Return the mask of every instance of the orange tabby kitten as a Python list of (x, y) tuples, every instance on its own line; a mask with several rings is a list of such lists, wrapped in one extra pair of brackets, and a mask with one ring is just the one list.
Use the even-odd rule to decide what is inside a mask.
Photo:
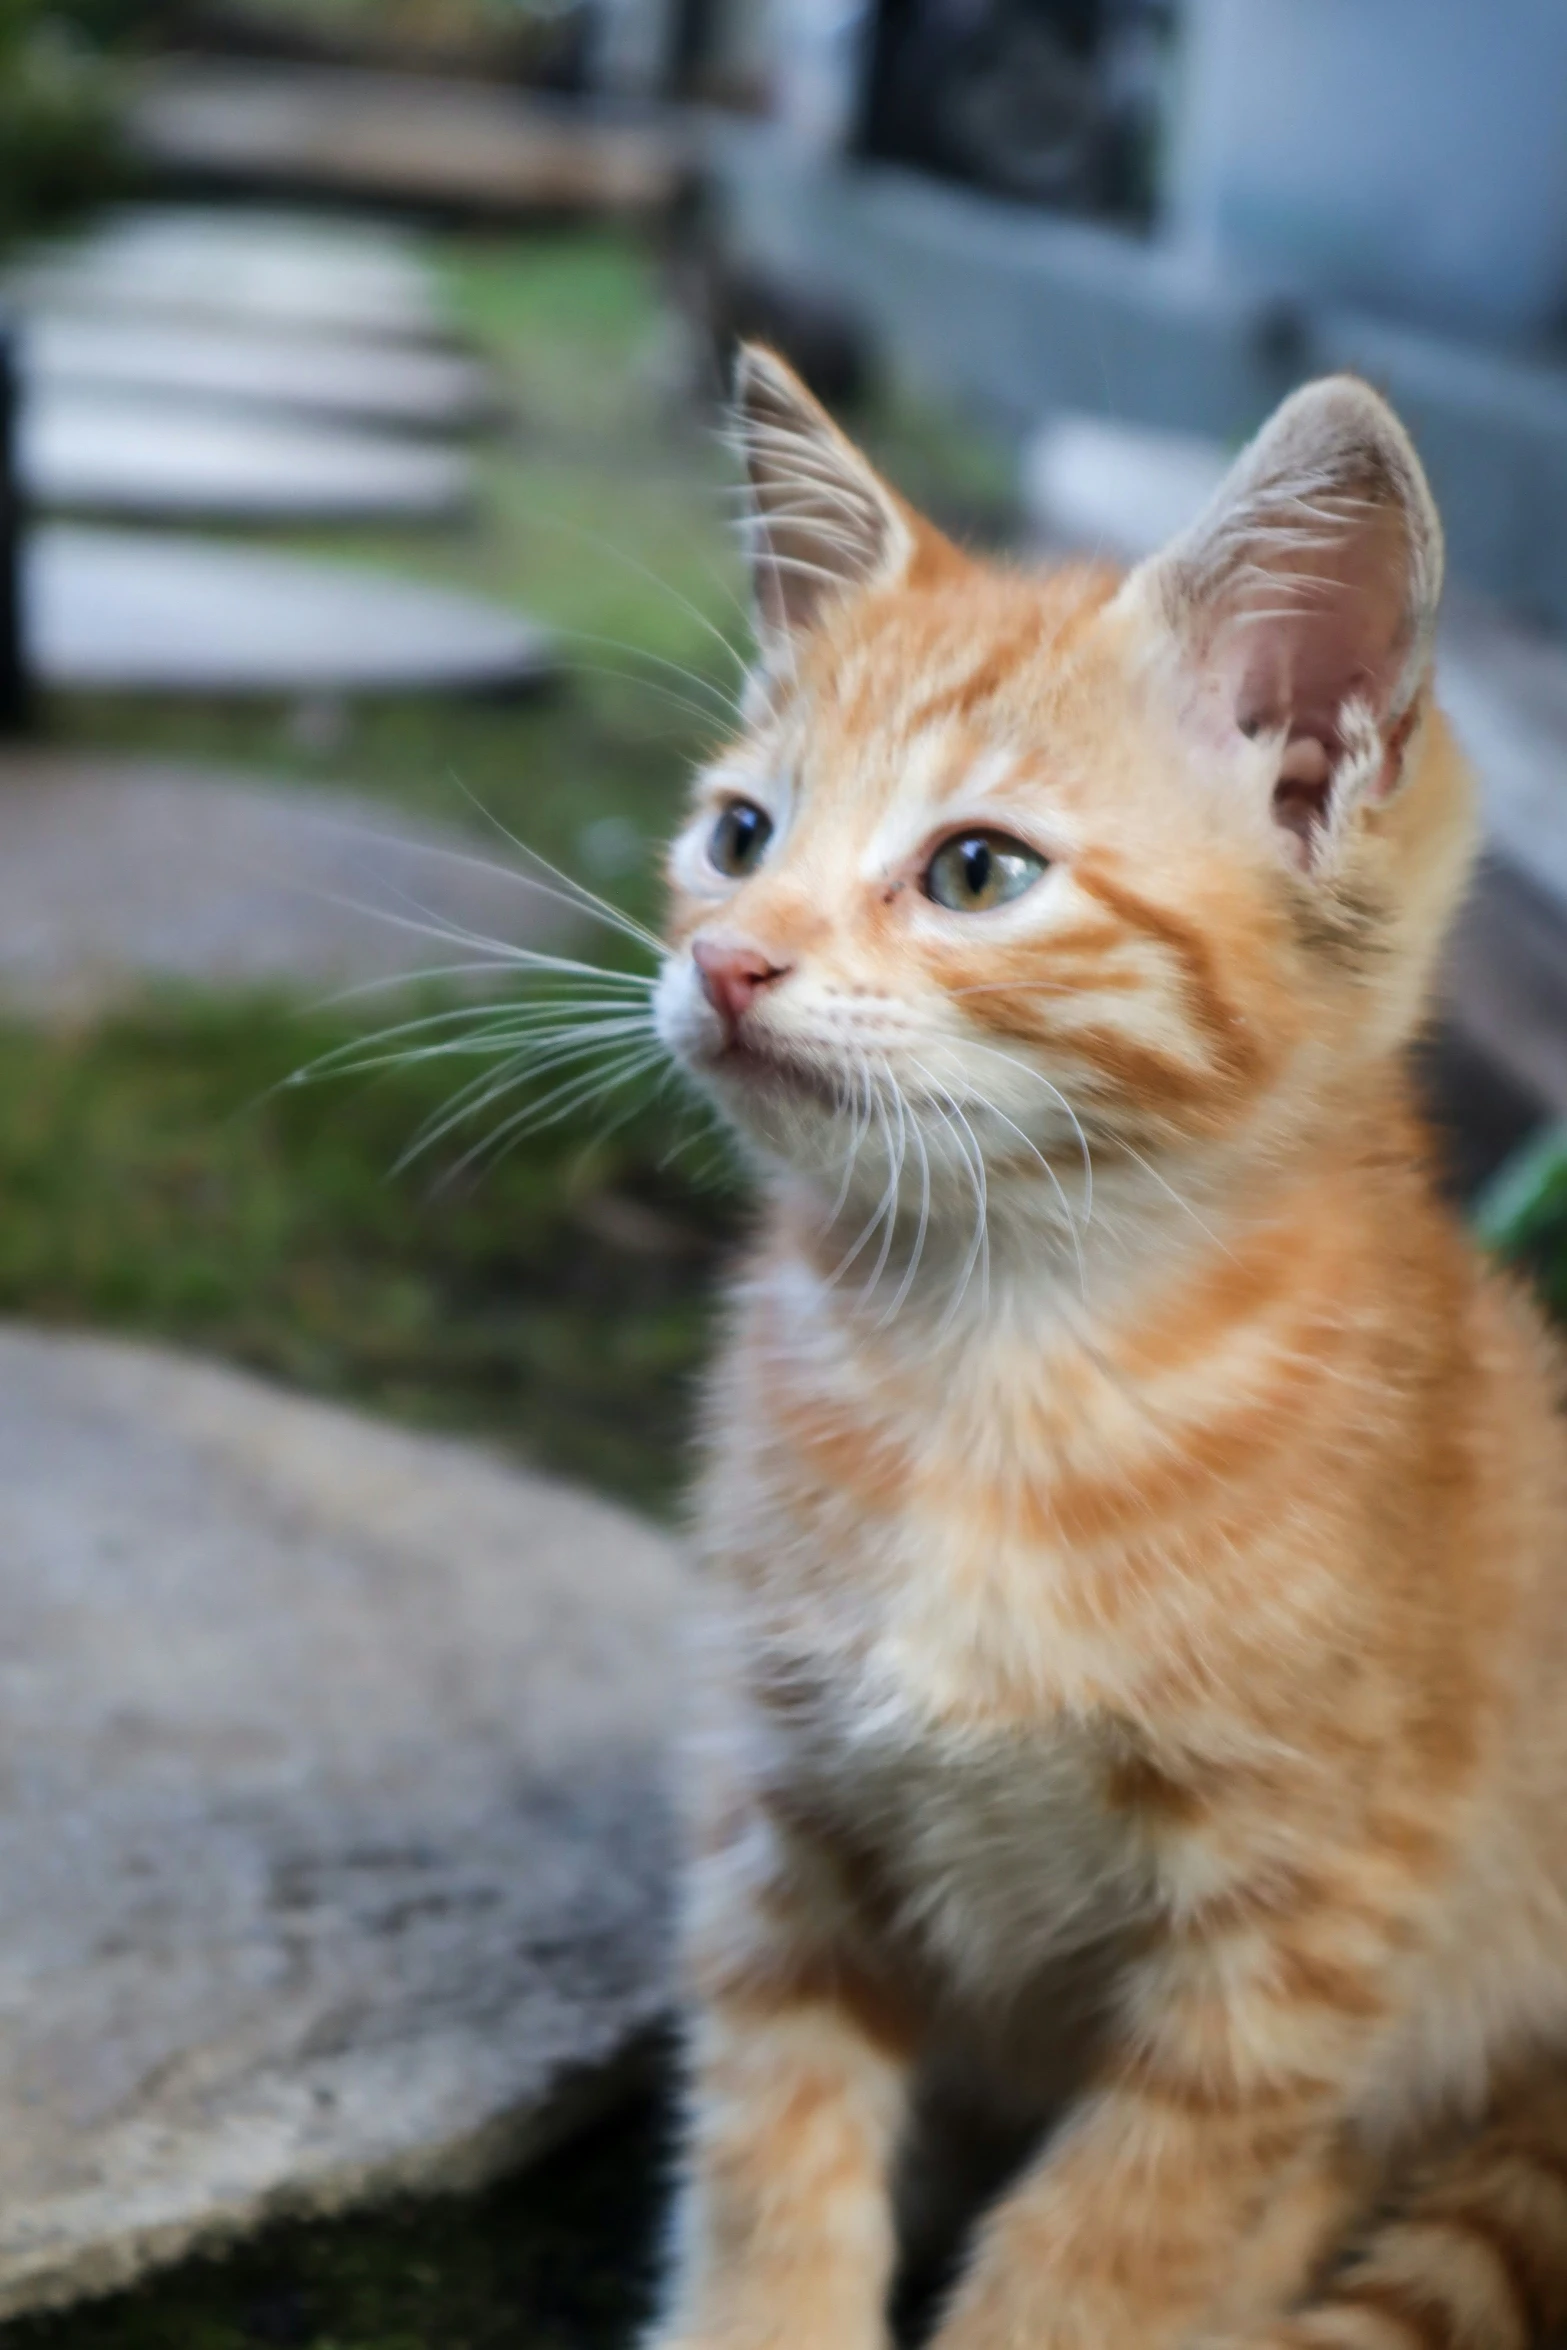
[(1188, 2341), (1517, 2350), (1567, 2319), (1567, 1487), (1557, 1361), (1528, 1303), (1474, 1251), (1434, 1191), (1404, 1062), (1472, 849), (1471, 784), (1430, 693), (1441, 532), (1414, 451), (1384, 403), (1355, 380), (1319, 382), (1289, 399), (1188, 534), (1124, 580), (1087, 566), (1038, 577), (964, 556), (889, 491), (776, 358), (748, 351), (739, 378), (763, 656), (741, 734), (705, 774), (677, 847), (660, 1032), (753, 1147), (768, 1204), (713, 1385), (702, 1523), (712, 1634), (687, 1904), (691, 2138), (662, 2350), (878, 2350), (914, 2125), (949, 2093), (1035, 2135), (978, 2225), (934, 2333), (939, 2350), (1147, 2350)]

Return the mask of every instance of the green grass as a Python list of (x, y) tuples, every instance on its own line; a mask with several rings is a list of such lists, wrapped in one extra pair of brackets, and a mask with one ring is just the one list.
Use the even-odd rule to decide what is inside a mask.
[(736, 1199), (718, 1167), (700, 1189), (690, 1169), (715, 1164), (712, 1134), (660, 1102), (598, 1141), (594, 1113), (550, 1127), (479, 1168), (460, 1164), (487, 1130), (466, 1124), (395, 1173), (406, 1148), (476, 1066), (429, 1061), (379, 1075), (282, 1086), (289, 1073), (359, 1033), (285, 1004), (174, 998), (62, 1039), (19, 1026), (0, 1027), (0, 1313), (134, 1332), (209, 1350), (314, 1391), (373, 1405), (416, 1422), (495, 1437), (533, 1461), (661, 1511), (670, 1507), (683, 1472), (689, 1392), (702, 1353), (713, 1270), (736, 1222)]

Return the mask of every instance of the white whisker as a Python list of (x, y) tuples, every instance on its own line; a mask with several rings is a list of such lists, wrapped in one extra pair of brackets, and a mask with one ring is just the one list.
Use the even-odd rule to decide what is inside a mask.
[(484, 1035), (466, 1035), (384, 1052), (367, 1052), (357, 1059), (342, 1057), (320, 1075), (349, 1076), (390, 1068), (410, 1066), (433, 1059), (460, 1058), (494, 1060), (505, 1055), (515, 1061), (522, 1056), (513, 1048), (524, 1047), (538, 1054), (569, 1042), (585, 1053), (623, 1034), (650, 1032), (646, 1016), (638, 1014), (583, 1023), (557, 1024), (513, 1022)]
[[(567, 665), (574, 675), (586, 677), (604, 677), (635, 685), (641, 691), (652, 695), (707, 727), (732, 727), (739, 722), (739, 711), (727, 699), (719, 709), (697, 700), (695, 696), (665, 684), (662, 679), (646, 677), (629, 665), (600, 660), (590, 660), (572, 654)], [(599, 640), (584, 637), (581, 641), (594, 642)]]
[(1134, 1160), (1182, 1211), (1187, 1214), (1209, 1241), (1223, 1254), (1233, 1259), (1234, 1253), (1181, 1194), (1152, 1163), (1123, 1139), (1118, 1145), (1130, 1158)]
[[(523, 1084), (555, 1069), (598, 1055), (605, 1040), (601, 1032), (586, 1037), (576, 1034), (539, 1052), (531, 1049), (509, 1056), (499, 1076), (488, 1069), (462, 1089), (432, 1121), (427, 1121), (394, 1166), (394, 1174), (445, 1139), (447, 1135)], [(630, 1050), (632, 1038), (640, 1052), (650, 1032), (645, 1023), (620, 1023), (607, 1042)]]
[(897, 1118), (896, 1155), (886, 1194), (886, 1227), (875, 1263), (861, 1291), (861, 1302), (874, 1295), (886, 1266), (896, 1234), (898, 1204), (906, 1152), (907, 1114), (902, 1090), (890, 1068), (884, 1064), (884, 1073), (891, 1086)]
[(596, 548), (664, 593), (716, 640), (743, 675), (748, 667), (746, 659), (727, 636), (694, 601), (614, 542), (562, 517), (531, 513), (529, 519), (530, 525), (556, 529)]
[[(955, 1290), (941, 1325), (943, 1331), (950, 1327), (960, 1308), (973, 1274), (976, 1262), (982, 1262), (981, 1292), (982, 1311), (988, 1308), (989, 1286), (988, 1194), (983, 1156), (972, 1130), (954, 1097), (938, 1084), (938, 1091), (951, 1108), (962, 1129), (959, 1136), (943, 1110), (937, 1105), (937, 1113), (954, 1133), (974, 1189), (976, 1206), (975, 1229)], [(973, 1146), (972, 1159), (968, 1147)]]
[(1049, 1180), (1056, 1195), (1072, 1241), (1079, 1286), (1085, 1305), (1087, 1301), (1086, 1266), (1079, 1229), (1068, 1197), (1059, 1175), (1046, 1155), (1023, 1129), (985, 1095), (975, 1093), (975, 1104), (1013, 1131), (1038, 1162)]
[(454, 1180), (487, 1158), (497, 1157), (514, 1141), (562, 1122), (597, 1094), (616, 1090), (657, 1066), (663, 1058), (661, 1047), (649, 1051), (637, 1047), (585, 1078), (567, 1080), (493, 1130), (452, 1166), (441, 1179), (444, 1184)]
[(878, 1327), (885, 1328), (895, 1319), (913, 1286), (922, 1257), (928, 1229), (931, 1200), (931, 1173), (929, 1157), (919, 1119), (910, 1105), (911, 1131), (919, 1154), (921, 1173), (921, 1200), (914, 1244), (903, 1277), (887, 1311)]
[[(492, 956), (449, 964), (420, 966), (348, 985), (313, 1000), (312, 1009), (319, 1011), (335, 1009), (379, 992), (408, 988), (434, 980), (493, 973), (495, 964)], [(635, 993), (650, 994), (657, 985), (656, 976), (641, 974), (623, 974), (608, 968), (594, 974), (608, 987), (625, 990), (628, 998)], [(455, 1007), (430, 1018), (453, 1020), (500, 1008), (477, 1001), (464, 1007)]]
[[(662, 959), (665, 949), (657, 934), (568, 874), (511, 831), (467, 786), (454, 771), (451, 779), (471, 803), (511, 846), (551, 876), (552, 880), (569, 893), (570, 901), (609, 923)], [(518, 882), (542, 888), (530, 875), (517, 875)], [(506, 871), (510, 868), (486, 868)]]
[(1049, 1078), (1026, 1062), (987, 1043), (980, 1045), (980, 1049), (1006, 1062), (1044, 1086), (1065, 1112), (1072, 1125), (1079, 1146), (1084, 1172), (1084, 1197), (1083, 1220), (1085, 1231), (1092, 1221), (1093, 1205), (1093, 1162), (1086, 1134), (1076, 1112), (1063, 1092)]
[[(853, 1244), (828, 1277), (828, 1286), (835, 1286), (856, 1260), (875, 1232), (896, 1196), (896, 1171), (893, 1171), (875, 1209)], [(870, 1082), (869, 1095), (885, 1147), (890, 1169), (893, 1161), (892, 1129), (879, 1086), (875, 1084), (867, 1057), (866, 1066)]]
[[(826, 1219), (828, 1230), (835, 1225), (847, 1201), (860, 1148), (870, 1122), (871, 1081), (868, 1062), (862, 1052), (858, 1057), (860, 1066), (856, 1073), (854, 1096), (855, 1120), (839, 1190)], [(864, 1114), (860, 1109), (861, 1084), (863, 1080)]]

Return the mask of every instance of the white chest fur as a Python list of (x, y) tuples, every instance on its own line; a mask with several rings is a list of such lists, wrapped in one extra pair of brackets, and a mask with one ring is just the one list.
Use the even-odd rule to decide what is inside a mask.
[(768, 1643), (767, 1686), (784, 1701), (766, 1704), (758, 1728), (763, 1774), (798, 1808), (830, 1828), (874, 1873), (883, 1923), (910, 1941), (960, 1997), (1015, 1998), (1074, 1955), (1110, 1937), (1145, 1908), (1150, 1896), (1148, 1863), (1133, 1821), (1111, 1795), (1113, 1755), (1105, 1730), (1055, 1711), (1031, 1720), (992, 1721), (946, 1697), (944, 1665), (887, 1624), (846, 1647), (776, 1631)]

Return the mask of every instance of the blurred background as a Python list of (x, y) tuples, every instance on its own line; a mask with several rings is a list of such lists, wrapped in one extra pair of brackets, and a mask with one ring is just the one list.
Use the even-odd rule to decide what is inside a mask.
[[(441, 2350), (628, 2342), (643, 2308), (663, 2155), (657, 1720), (627, 1732), (602, 1819), (556, 1698), (569, 1597), (530, 1571), (529, 1528), (567, 1508), (586, 1615), (642, 1624), (677, 1506), (714, 1278), (746, 1212), (736, 1171), (621, 1026), (602, 1095), (573, 1017), (632, 1004), (649, 956), (558, 874), (656, 924), (658, 855), (692, 763), (723, 735), (747, 649), (721, 397), (736, 336), (773, 340), (906, 492), (962, 540), (1046, 559), (1078, 546), (1135, 558), (1194, 513), (1234, 449), (1297, 380), (1347, 366), (1389, 393), (1427, 461), (1450, 537), (1441, 690), (1483, 778), (1487, 854), (1421, 1067), (1454, 1197), (1567, 1310), (1567, 14), (1549, 0), (745, 0), (0, 0), (0, 1361), (0, 1717), (0, 2187), (0, 2319), (18, 2345)], [(361, 1444), (392, 1446), (330, 1510), (359, 1592), (267, 1715), (266, 1624), (318, 1604), (329, 1469)], [(264, 1461), (217, 1440), (222, 1367), (259, 1375), (297, 1407)], [(430, 1602), (468, 1510), (521, 1546), (514, 1582)], [(514, 1638), (555, 1747), (473, 1692)], [(271, 1529), (266, 1557), (164, 1541), (197, 1521), (173, 1447), (214, 1519)], [(425, 1722), (426, 1748), (352, 1678), (362, 1649)], [(437, 1830), (416, 1791), (436, 1751), (465, 1758)], [(149, 1460), (162, 1478), (121, 1540), (111, 1498)], [(647, 1892), (601, 1916), (581, 1886), (641, 1882)], [(525, 2080), (483, 2049), (544, 2047)]]

